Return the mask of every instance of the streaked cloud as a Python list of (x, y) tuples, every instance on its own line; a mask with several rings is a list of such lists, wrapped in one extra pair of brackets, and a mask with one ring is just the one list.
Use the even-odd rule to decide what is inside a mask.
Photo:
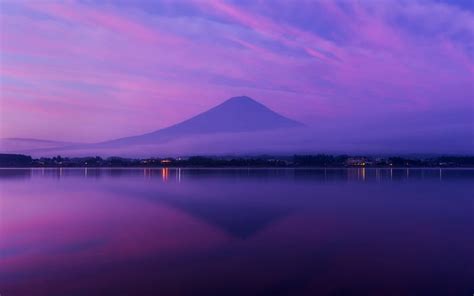
[[(123, 2), (63, 1), (3, 1), (0, 15), (1, 35), (0, 56), (1, 102), (1, 136), (39, 138), (75, 141), (94, 141), (141, 133), (164, 127), (204, 110), (232, 96), (245, 94), (255, 98), (286, 115), (313, 125), (347, 126), (349, 122), (357, 121), (360, 133), (363, 127), (384, 124), (383, 120), (400, 120), (399, 130), (411, 128), (403, 119), (422, 118), (417, 127), (421, 132), (437, 127), (446, 134), (452, 126), (466, 130), (471, 129), (474, 97), (474, 12), (470, 7), (439, 1), (274, 1), (270, 2), (238, 1), (196, 1)], [(52, 121), (62, 123), (51, 126)]]

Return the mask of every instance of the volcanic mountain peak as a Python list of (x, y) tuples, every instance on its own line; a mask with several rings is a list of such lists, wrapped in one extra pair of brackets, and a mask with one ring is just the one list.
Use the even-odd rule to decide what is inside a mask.
[(232, 114), (239, 113), (243, 113), (242, 116), (247, 117), (255, 113), (259, 112), (263, 115), (265, 112), (268, 116), (270, 114), (277, 115), (283, 118), (283, 117), (257, 101), (249, 97), (245, 96), (240, 96), (234, 97), (228, 99), (222, 103), (210, 109), (206, 112), (200, 114), (207, 114), (216, 112), (225, 113), (234, 113)]
[(261, 104), (255, 100), (247, 96), (243, 95), (244, 96), (240, 96), (232, 97), (226, 100), (224, 103), (237, 102), (245, 102)]
[(264, 105), (251, 98), (247, 96), (237, 96), (228, 99), (221, 104), (222, 105), (232, 105), (230, 104), (237, 105), (250, 105), (252, 104), (256, 106), (264, 107), (267, 108)]
[(154, 143), (179, 137), (200, 134), (228, 133), (243, 132), (251, 132), (265, 130), (272, 130), (284, 128), (291, 128), (304, 126), (298, 122), (285, 117), (271, 110), (262, 104), (247, 96), (240, 96), (238, 97), (233, 97), (218, 105), (208, 110), (189, 119), (175, 125), (143, 135), (124, 138), (106, 142), (108, 144), (137, 144)]

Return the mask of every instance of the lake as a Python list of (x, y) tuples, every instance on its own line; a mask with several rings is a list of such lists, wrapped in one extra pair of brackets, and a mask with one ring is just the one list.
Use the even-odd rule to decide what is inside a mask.
[(474, 291), (474, 170), (469, 169), (150, 169), (0, 169), (0, 294), (4, 296), (29, 295), (321, 295), (472, 295)]

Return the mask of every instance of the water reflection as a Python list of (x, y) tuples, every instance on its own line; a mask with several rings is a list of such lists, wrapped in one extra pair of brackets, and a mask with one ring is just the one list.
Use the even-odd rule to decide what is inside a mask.
[(0, 170), (0, 288), (3, 295), (292, 295), (471, 295), (474, 275), (474, 221), (474, 170), (404, 169), (238, 169), (93, 169), (64, 169), (48, 169)]
[(161, 169), (162, 173), (162, 178), (164, 182), (168, 181), (169, 175), (169, 169), (167, 168), (163, 168)]
[(431, 180), (445, 180), (474, 179), (474, 169), (466, 169), (414, 168), (410, 169), (402, 168), (398, 169), (388, 168), (332, 168), (310, 169), (206, 169), (184, 168), (132, 168), (128, 169), (102, 168), (21, 168), (17, 169), (0, 169), (0, 179), (44, 178), (49, 177), (58, 179), (66, 177), (103, 178), (117, 177), (132, 178), (141, 176), (150, 179), (160, 178), (164, 182), (172, 181), (180, 183), (184, 176), (194, 179), (206, 179), (210, 178), (229, 179), (281, 179), (299, 181), (311, 180), (321, 182), (337, 182), (341, 181), (358, 182), (381, 182)]

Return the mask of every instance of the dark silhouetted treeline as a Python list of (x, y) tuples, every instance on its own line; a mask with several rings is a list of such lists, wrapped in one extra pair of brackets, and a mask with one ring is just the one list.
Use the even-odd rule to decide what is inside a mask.
[(32, 166), (33, 164), (33, 160), (31, 156), (24, 155), (18, 154), (0, 154), (0, 166), (5, 167), (15, 167)]
[(0, 167), (474, 167), (474, 156), (446, 156), (426, 158), (382, 157), (368, 156), (329, 155), (323, 154), (314, 155), (270, 156), (266, 155), (249, 157), (222, 157), (213, 157), (195, 156), (179, 158), (152, 158), (136, 159), (116, 157), (100, 158), (102, 157), (81, 157), (71, 158), (58, 156), (49, 158), (45, 157), (34, 159), (30, 156), (15, 154), (0, 154)]

